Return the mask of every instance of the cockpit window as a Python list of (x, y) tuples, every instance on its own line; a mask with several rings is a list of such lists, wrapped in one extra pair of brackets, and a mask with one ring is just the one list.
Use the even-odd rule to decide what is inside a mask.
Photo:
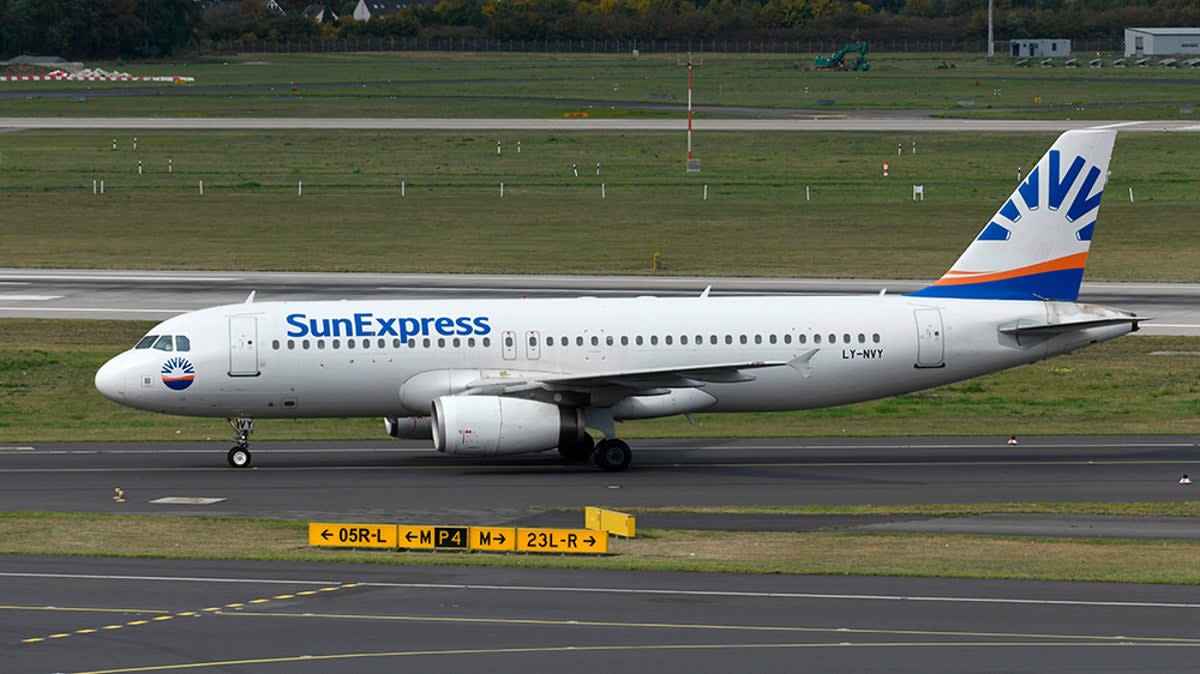
[(147, 349), (151, 347), (151, 346), (158, 337), (155, 335), (147, 335), (140, 340), (134, 347), (136, 349)]
[(190, 339), (185, 336), (180, 335), (175, 337), (175, 341), (176, 351), (190, 351)]
[(173, 342), (172, 337), (168, 335), (158, 337), (160, 338), (154, 343), (153, 348), (157, 350), (168, 351), (173, 351)]

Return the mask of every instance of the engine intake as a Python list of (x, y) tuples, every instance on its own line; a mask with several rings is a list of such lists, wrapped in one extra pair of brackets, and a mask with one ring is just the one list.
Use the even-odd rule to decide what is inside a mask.
[(562, 446), (571, 446), (583, 440), (585, 429), (582, 410), (530, 400), (495, 396), (444, 396), (434, 400), (431, 420), (435, 447), (438, 451), (453, 455), (483, 456), (540, 452)]

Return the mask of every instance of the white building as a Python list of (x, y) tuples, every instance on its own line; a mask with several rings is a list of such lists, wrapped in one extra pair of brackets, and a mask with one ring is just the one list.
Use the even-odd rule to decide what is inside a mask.
[(1070, 39), (1010, 39), (1010, 55), (1014, 57), (1038, 57), (1042, 58), (1057, 57), (1066, 57), (1070, 55), (1071, 43)]
[(357, 21), (368, 21), (374, 18), (381, 18), (394, 13), (406, 7), (409, 3), (407, 0), (403, 1), (385, 0), (359, 0), (353, 12), (353, 18)]
[(1126, 28), (1124, 32), (1125, 38), (1124, 56), (1131, 57), (1192, 54), (1190, 55), (1200, 55), (1200, 28)]

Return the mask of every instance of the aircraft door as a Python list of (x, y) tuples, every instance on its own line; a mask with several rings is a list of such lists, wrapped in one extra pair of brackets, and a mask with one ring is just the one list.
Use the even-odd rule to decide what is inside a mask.
[(526, 332), (526, 357), (531, 360), (536, 360), (540, 358), (540, 336), (538, 331), (532, 330)]
[(501, 336), (502, 355), (505, 360), (514, 360), (516, 357), (517, 349), (514, 331), (504, 331)]
[(241, 377), (260, 375), (258, 351), (257, 316), (231, 316), (229, 320), (229, 344), (230, 350), (229, 375)]
[(914, 311), (918, 335), (916, 368), (935, 368), (944, 367), (944, 331), (942, 319), (939, 309), (915, 309)]

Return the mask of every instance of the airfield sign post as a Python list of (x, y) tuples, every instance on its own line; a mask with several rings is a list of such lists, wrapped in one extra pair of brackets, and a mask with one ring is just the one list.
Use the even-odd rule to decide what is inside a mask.
[(693, 76), (692, 72), (694, 67), (702, 65), (702, 61), (696, 61), (689, 52), (687, 62), (678, 65), (686, 65), (688, 74), (687, 115), (687, 155), (686, 170), (690, 173), (701, 171), (700, 160), (693, 158), (693, 151), (692, 137), (693, 127)]

